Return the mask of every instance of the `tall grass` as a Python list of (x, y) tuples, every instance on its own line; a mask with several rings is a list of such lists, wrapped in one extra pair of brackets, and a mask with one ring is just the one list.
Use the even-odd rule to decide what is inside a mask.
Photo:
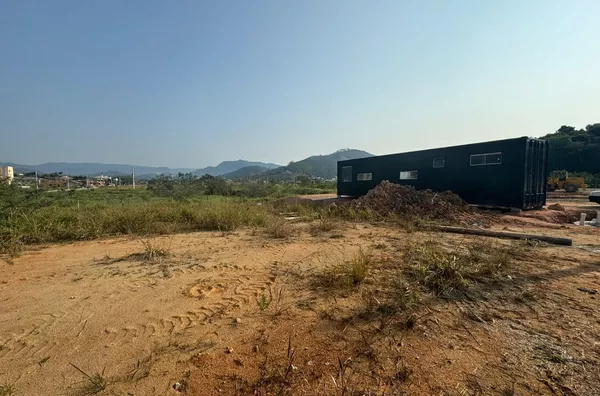
[(54, 205), (36, 208), (17, 208), (8, 212), (0, 221), (0, 252), (10, 253), (21, 245), (50, 242), (86, 240), (109, 236), (133, 234), (140, 235), (162, 234), (206, 230), (232, 231), (241, 226), (264, 226), (266, 209), (254, 203), (231, 199), (188, 202), (153, 201), (131, 204), (102, 204), (98, 203), (73, 206)]

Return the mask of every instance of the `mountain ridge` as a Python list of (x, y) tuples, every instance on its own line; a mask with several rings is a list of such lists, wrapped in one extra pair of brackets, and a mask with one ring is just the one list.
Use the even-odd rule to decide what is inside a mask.
[(40, 174), (60, 172), (74, 176), (79, 175), (87, 175), (91, 176), (103, 174), (118, 175), (130, 175), (135, 168), (136, 177), (143, 178), (150, 178), (156, 175), (165, 174), (191, 173), (200, 176), (206, 174), (214, 176), (220, 176), (231, 179), (251, 177), (264, 174), (276, 178), (285, 178), (290, 175), (303, 175), (328, 179), (336, 178), (337, 172), (337, 161), (374, 156), (366, 151), (355, 149), (342, 149), (333, 153), (324, 155), (314, 155), (298, 161), (291, 161), (288, 165), (282, 166), (272, 163), (242, 160), (223, 161), (217, 165), (198, 169), (190, 168), (153, 167), (137, 165), (119, 164), (90, 163), (49, 162), (37, 165), (26, 165), (7, 162), (0, 165), (14, 166), (16, 173), (27, 173), (37, 170)]

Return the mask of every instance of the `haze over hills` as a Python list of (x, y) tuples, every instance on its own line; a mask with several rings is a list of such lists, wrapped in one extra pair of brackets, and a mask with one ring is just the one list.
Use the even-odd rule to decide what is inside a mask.
[(202, 175), (207, 173), (214, 176), (218, 176), (248, 166), (260, 166), (266, 169), (271, 169), (281, 166), (276, 164), (238, 160), (236, 161), (225, 161), (216, 166), (211, 166), (199, 169), (189, 168), (154, 167), (123, 164), (83, 163), (53, 162), (36, 165), (27, 165), (11, 163), (0, 163), (0, 165), (4, 165), (13, 166), (16, 173), (25, 173), (37, 171), (42, 174), (45, 173), (61, 173), (71, 175), (88, 175), (92, 176), (104, 174), (109, 176), (130, 175), (134, 167), (136, 175), (141, 178), (162, 174), (192, 173)]
[(337, 177), (337, 161), (360, 158), (371, 157), (374, 155), (365, 151), (354, 149), (343, 149), (327, 155), (320, 155), (312, 156), (297, 162), (291, 162), (286, 166), (270, 171), (269, 173), (274, 175), (286, 172), (303, 175), (320, 177), (324, 179), (331, 179)]
[(235, 161), (225, 161), (216, 166), (211, 166), (193, 171), (193, 173), (197, 175), (201, 175), (208, 174), (214, 176), (219, 176), (224, 175), (228, 173), (234, 172), (240, 169), (247, 167), (259, 167), (263, 168), (267, 170), (281, 167), (281, 165), (274, 164), (272, 163), (256, 162), (241, 160)]
[(10, 163), (0, 163), (2, 165), (14, 166), (16, 173), (23, 173), (32, 172), (36, 170), (40, 173), (60, 173), (71, 175), (86, 175), (93, 176), (101, 174), (111, 176), (130, 175), (135, 167), (136, 177), (141, 179), (154, 177), (154, 175), (163, 174), (192, 173), (196, 175), (208, 174), (214, 176), (220, 176), (231, 179), (251, 177), (264, 174), (276, 178), (284, 177), (286, 175), (303, 175), (330, 179), (336, 177), (337, 169), (337, 161), (372, 156), (372, 154), (361, 150), (351, 149), (344, 149), (331, 154), (312, 156), (297, 162), (291, 162), (286, 166), (281, 166), (277, 164), (243, 160), (225, 161), (217, 165), (198, 169), (182, 168), (155, 167), (121, 164), (81, 163), (53, 162), (36, 165), (26, 165)]
[(266, 168), (256, 167), (249, 167), (241, 168), (236, 171), (231, 173), (223, 174), (222, 177), (231, 179), (244, 178), (262, 175), (277, 179), (292, 175), (304, 175), (314, 177), (319, 177), (325, 179), (331, 179), (337, 177), (337, 161), (351, 159), (370, 157), (374, 155), (365, 151), (354, 149), (343, 149), (327, 155), (320, 155), (312, 156), (297, 162), (291, 162), (287, 165), (270, 170)]

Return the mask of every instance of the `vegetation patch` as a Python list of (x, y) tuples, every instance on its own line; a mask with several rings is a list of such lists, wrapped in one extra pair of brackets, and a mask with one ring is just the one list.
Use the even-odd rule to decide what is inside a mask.
[(313, 282), (313, 286), (321, 288), (332, 289), (344, 289), (351, 288), (364, 282), (369, 272), (373, 259), (372, 254), (366, 252), (361, 248), (351, 259), (326, 268), (314, 276)]

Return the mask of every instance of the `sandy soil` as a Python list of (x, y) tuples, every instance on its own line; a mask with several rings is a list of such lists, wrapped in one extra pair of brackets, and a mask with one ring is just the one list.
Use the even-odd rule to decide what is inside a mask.
[[(351, 294), (328, 294), (312, 287), (312, 274), (352, 256), (361, 248), (374, 253), (383, 263), (400, 261), (409, 242), (432, 239), (452, 245), (468, 245), (486, 238), (418, 232), (408, 233), (386, 225), (345, 224), (340, 229), (312, 237), (306, 230), (286, 240), (267, 239), (260, 231), (244, 230), (232, 234), (196, 233), (151, 239), (154, 244), (169, 249), (170, 256), (149, 261), (139, 255), (143, 248), (139, 239), (125, 238), (40, 247), (15, 259), (12, 264), (0, 262), (0, 386), (14, 384), (14, 395), (81, 395), (86, 394), (135, 395), (299, 394), (310, 395), (375, 394), (561, 394), (600, 395), (600, 295), (590, 293), (600, 289), (600, 229), (545, 224), (539, 219), (514, 218), (494, 224), (492, 228), (573, 237), (574, 247), (531, 246), (503, 277), (478, 286), (464, 298), (442, 299), (427, 294), (410, 326), (387, 325), (381, 318), (361, 317), (364, 291), (381, 292), (373, 278)], [(97, 387), (82, 372), (107, 379), (104, 391)], [(521, 248), (524, 242), (498, 242)], [(262, 311), (259, 306), (262, 298), (270, 304)], [(375, 271), (386, 271), (385, 264)]]

